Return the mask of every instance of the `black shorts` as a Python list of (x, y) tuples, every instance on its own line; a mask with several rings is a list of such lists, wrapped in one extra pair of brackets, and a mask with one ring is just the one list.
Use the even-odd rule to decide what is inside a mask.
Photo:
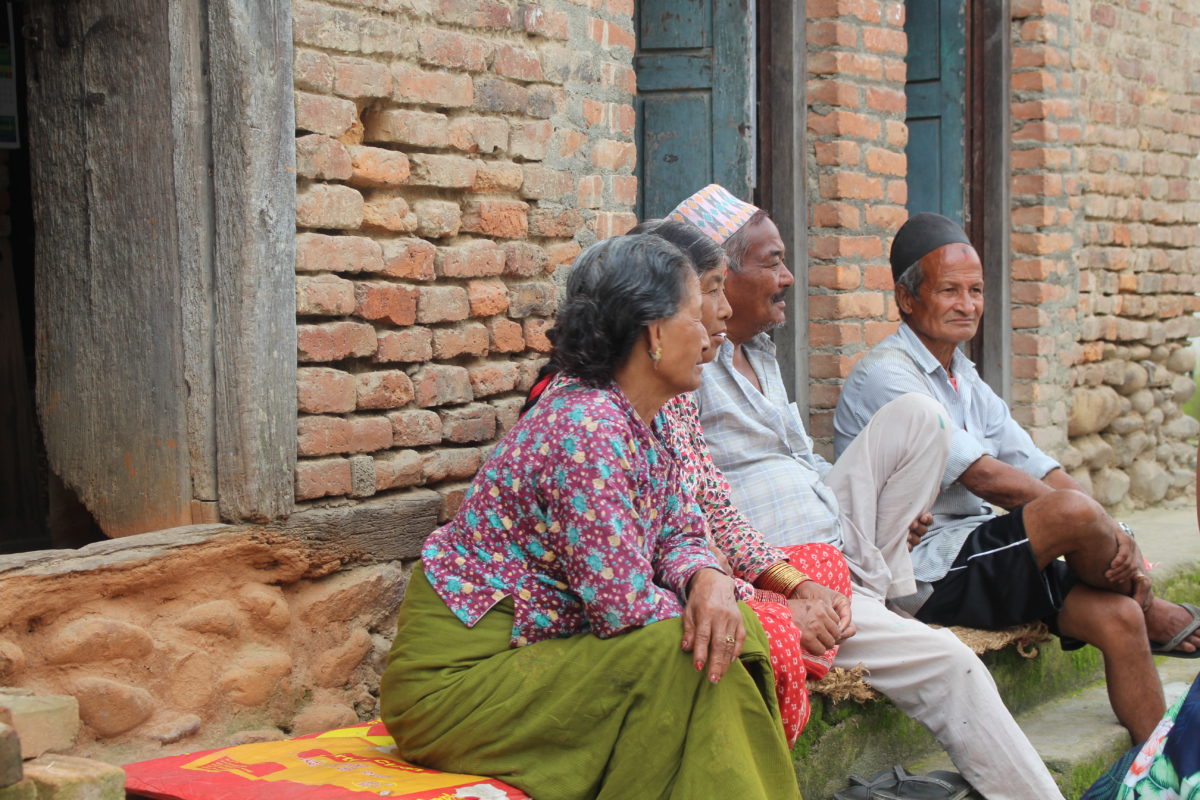
[[(1045, 622), (1052, 632), (1059, 636), (1057, 618), (1065, 598), (1078, 580), (1064, 561), (1056, 559), (1043, 570), (1039, 568), (1023, 526), (1022, 507), (986, 522), (971, 532), (945, 577), (933, 583), (933, 593), (916, 614), (921, 621), (947, 626), (956, 625), (988, 630), (997, 630), (1038, 621)], [(1083, 645), (1076, 640), (1063, 638), (1061, 644), (1064, 649), (1074, 649)]]

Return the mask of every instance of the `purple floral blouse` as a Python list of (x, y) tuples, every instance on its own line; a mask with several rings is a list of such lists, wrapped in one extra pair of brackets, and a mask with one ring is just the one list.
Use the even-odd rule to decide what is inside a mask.
[(470, 627), (505, 596), (512, 596), (515, 612), (511, 642), (512, 647), (589, 631), (602, 639), (682, 613), (681, 597), (694, 571), (717, 565), (706, 541), (706, 523), (698, 506), (682, 488), (679, 464), (615, 384), (601, 390), (576, 383), (552, 387), (504, 438), (478, 472), (456, 516), (429, 536), (422, 551), (423, 568), (434, 588), (454, 614)]

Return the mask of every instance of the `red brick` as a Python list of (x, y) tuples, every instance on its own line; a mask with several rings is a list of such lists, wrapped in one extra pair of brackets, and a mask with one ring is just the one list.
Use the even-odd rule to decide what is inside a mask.
[(462, 217), (462, 230), (500, 238), (523, 239), (529, 234), (529, 207), (525, 202), (497, 199), (467, 200), (464, 205)]
[(527, 49), (504, 44), (499, 46), (496, 50), (492, 65), (492, 69), (499, 75), (523, 81), (540, 81), (544, 79), (542, 66), (537, 54)]
[(882, 181), (878, 178), (847, 171), (820, 175), (819, 182), (822, 197), (833, 199), (845, 198), (852, 199), (878, 200), (884, 196)]
[(902, 148), (906, 146), (908, 142), (908, 128), (905, 123), (897, 120), (887, 120), (885, 123), (885, 143), (891, 147)]
[(1011, 266), (1011, 278), (1015, 280), (1023, 280), (1040, 281), (1045, 280), (1052, 274), (1063, 269), (1064, 265), (1054, 260), (1034, 258), (1032, 259), (1027, 258), (1023, 259), (1013, 259)]
[(439, 107), (464, 107), (472, 105), (474, 101), (474, 93), (472, 81), (469, 75), (436, 71), (425, 71), (406, 63), (400, 62), (392, 66), (394, 94), (392, 98), (398, 102), (413, 103), (422, 103)]
[(1051, 148), (1031, 148), (1027, 149), (1014, 150), (1011, 155), (1013, 170), (1022, 170), (1046, 167), (1053, 169), (1063, 169), (1071, 164), (1071, 152), (1065, 149)]
[(631, 142), (625, 142), (613, 140), (603, 139), (593, 143), (591, 159), (592, 164), (596, 169), (606, 171), (613, 171), (632, 170), (636, 163), (636, 146)]
[(303, 324), (297, 326), (298, 359), (302, 362), (322, 362), (373, 355), (376, 349), (376, 335), (373, 327), (369, 324), (345, 321), (313, 325)]
[(411, 233), (418, 228), (418, 219), (404, 198), (397, 193), (381, 191), (367, 193), (363, 208), (363, 222), (361, 227), (365, 230), (400, 233)]
[(535, 358), (518, 361), (517, 365), (520, 375), (516, 389), (520, 392), (525, 393), (529, 390), (537, 379), (541, 368), (550, 360), (547, 358)]
[(871, 321), (864, 323), (865, 337), (865, 343), (867, 347), (872, 347), (893, 334), (898, 330), (898, 323), (894, 321), (885, 322)]
[(533, 35), (565, 41), (568, 39), (568, 19), (565, 13), (557, 11), (546, 11), (540, 5), (530, 4), (522, 4), (519, 8), (521, 24), (525, 31)]
[(345, 146), (336, 140), (321, 134), (310, 134), (296, 139), (296, 172), (300, 177), (335, 180), (346, 180), (352, 175), (351, 161)]
[(524, 174), (521, 166), (510, 162), (481, 162), (475, 176), (475, 180), (470, 188), (473, 192), (486, 193), (504, 193), (515, 192), (521, 188), (524, 180)]
[(858, 28), (851, 24), (836, 20), (822, 20), (810, 22), (807, 27), (806, 34), (807, 41), (810, 46), (825, 47), (835, 46), (846, 47), (854, 47), (858, 41)]
[(638, 223), (635, 214), (625, 212), (597, 212), (593, 221), (593, 230), (598, 238), (602, 239), (625, 234)]
[(1014, 333), (1011, 338), (1012, 346), (1012, 352), (1017, 355), (1052, 355), (1056, 350), (1055, 342), (1052, 336), (1027, 333)]
[(904, 152), (897, 152), (880, 148), (867, 149), (866, 158), (867, 168), (874, 172), (892, 176), (904, 176), (907, 172), (907, 160)]
[(575, 191), (576, 183), (576, 178), (571, 172), (552, 169), (538, 164), (522, 166), (523, 178), (520, 195), (524, 198), (538, 200), (544, 199), (555, 200), (563, 199)]
[(363, 319), (372, 320), (385, 320), (399, 326), (407, 326), (416, 321), (418, 296), (422, 290), (414, 287), (385, 282), (360, 282), (355, 285), (356, 308), (354, 313)]
[(835, 17), (845, 17), (854, 16), (866, 22), (876, 23), (881, 20), (881, 3), (877, 0), (808, 0), (805, 9), (808, 17), (816, 19)]
[(1074, 248), (1074, 239), (1069, 233), (1015, 233), (1011, 236), (1013, 252), (1036, 255), (1066, 252)]
[(464, 117), (454, 119), (449, 126), (449, 145), (458, 150), (471, 153), (487, 153), (502, 152), (508, 149), (510, 124), (505, 120), (483, 117)]
[(868, 289), (888, 291), (892, 291), (894, 287), (894, 281), (890, 266), (876, 264), (866, 266), (864, 270), (863, 288)]
[(353, 313), (355, 303), (354, 294), (355, 290), (353, 282), (331, 275), (319, 275), (315, 276), (297, 276), (296, 291), (297, 315), (342, 316)]
[(632, 206), (636, 203), (638, 184), (637, 176), (622, 176), (614, 175), (606, 177), (610, 186), (611, 200), (618, 205)]
[(350, 412), (355, 409), (355, 378), (351, 374), (335, 369), (319, 367), (302, 367), (297, 370), (297, 402), (299, 412), (314, 414)]
[(297, 500), (306, 500), (329, 496), (339, 496), (348, 495), (351, 490), (351, 472), (349, 460), (344, 458), (329, 458), (325, 459), (299, 461), (296, 466), (295, 495)]
[(811, 378), (819, 379), (832, 378), (846, 378), (857, 359), (853, 356), (839, 354), (811, 353), (809, 357), (809, 373)]
[(490, 401), (496, 410), (500, 435), (506, 434), (519, 421), (521, 408), (524, 401), (524, 397), (511, 397)]
[(549, 262), (546, 250), (536, 244), (520, 241), (506, 242), (502, 247), (505, 256), (504, 273), (510, 275), (524, 277), (530, 277), (546, 273)]
[(588, 20), (588, 34), (589, 38), (605, 49), (614, 48), (621, 48), (632, 54), (635, 49), (635, 40), (632, 33), (611, 22), (593, 17)]
[(383, 268), (380, 244), (368, 238), (359, 236), (333, 236), (307, 232), (296, 235), (297, 272), (327, 271), (353, 273), (360, 272), (376, 272)]
[(884, 28), (868, 28), (863, 28), (863, 43), (866, 49), (873, 53), (888, 53), (902, 56), (906, 54), (908, 47), (907, 38), (903, 30), (891, 30)]
[(809, 257), (821, 259), (846, 258), (864, 258), (868, 259), (877, 258), (882, 255), (882, 245), (878, 236), (846, 236), (818, 236), (810, 237)]
[(457, 366), (428, 364), (420, 368), (412, 377), (415, 393), (415, 401), (418, 406), (424, 408), (454, 403), (470, 402), (473, 398), (467, 370)]
[(441, 419), (434, 411), (413, 409), (390, 413), (388, 418), (392, 425), (393, 445), (407, 447), (439, 444), (442, 437)]
[(298, 189), (296, 195), (296, 223), (300, 227), (327, 229), (355, 229), (361, 224), (362, 216), (363, 197), (357, 190), (346, 186), (320, 183), (314, 183)]
[(419, 289), (416, 319), (422, 324), (463, 320), (469, 316), (469, 304), (466, 290), (458, 286), (426, 286)]
[(528, 89), (528, 107), (524, 112), (531, 116), (546, 119), (554, 116), (562, 111), (567, 103), (568, 95), (560, 86), (534, 85)]
[(489, 441), (496, 435), (496, 411), (491, 405), (474, 403), (463, 407), (440, 411), (444, 441), (456, 443), (467, 443)]
[(587, 135), (580, 131), (576, 130), (567, 130), (562, 133), (559, 145), (559, 154), (567, 158), (573, 158), (579, 154), (588, 141)]
[(352, 101), (338, 98), (301, 92), (295, 92), (295, 110), (297, 130), (326, 135), (336, 138), (342, 136), (354, 126), (357, 121), (357, 108)]
[(549, 316), (554, 314), (557, 308), (557, 288), (553, 283), (539, 282), (514, 284), (509, 286), (509, 316), (513, 318), (521, 318), (532, 314), (542, 316)]
[(497, 361), (467, 368), (474, 396), (479, 398), (512, 391), (516, 385), (519, 375), (517, 365), (509, 361)]
[(1116, 11), (1111, 5), (1097, 4), (1091, 8), (1091, 19), (1095, 22), (1103, 26), (1111, 28), (1116, 27)]
[(884, 198), (887, 202), (895, 205), (902, 206), (907, 203), (908, 197), (907, 182), (903, 180), (892, 180), (887, 183), (885, 191)]
[(389, 449), (392, 445), (392, 426), (388, 418), (381, 416), (364, 416), (351, 418), (351, 434), (350, 445), (352, 452), (370, 452)]
[(869, 205), (866, 210), (866, 219), (869, 226), (883, 229), (889, 235), (899, 229), (907, 219), (908, 215), (907, 211), (903, 206), (883, 205)]
[(398, 451), (391, 451), (377, 457), (374, 462), (375, 472), (375, 487), (377, 492), (397, 488), (404, 488), (420, 484), (422, 479), (423, 456), (414, 450), (407, 449)]
[(857, 76), (878, 80), (883, 76), (883, 67), (881, 59), (875, 55), (842, 51), (825, 51), (811, 54), (808, 59), (808, 69), (811, 74), (822, 75)]
[(862, 145), (851, 141), (833, 140), (835, 141), (823, 142), (819, 141), (814, 143), (817, 164), (821, 166), (855, 166), (861, 162)]
[(476, 28), (484, 28), (502, 31), (510, 29), (514, 22), (513, 12), (507, 5), (491, 0), (438, 0), (433, 10), (435, 19), (440, 22)]
[(384, 188), (401, 186), (408, 182), (410, 177), (410, 165), (408, 157), (403, 153), (386, 149), (363, 146), (352, 146), (350, 150), (353, 169), (353, 174), (350, 183), (356, 186)]
[(436, 247), (430, 243), (419, 239), (386, 239), (382, 244), (381, 271), (390, 276), (419, 280), (433, 280), (435, 276), (434, 266), (436, 253)]
[(334, 73), (333, 62), (329, 55), (322, 53), (297, 49), (294, 54), (293, 63), (293, 81), (296, 88), (321, 94), (328, 94), (333, 91)]
[(808, 94), (810, 103), (855, 108), (861, 105), (860, 89), (852, 83), (835, 80), (813, 80), (808, 82)]
[(809, 387), (809, 399), (810, 407), (814, 409), (826, 409), (835, 407), (840, 395), (840, 386), (832, 384), (811, 383)]
[(634, 12), (634, 0), (606, 0), (605, 7), (607, 12), (610, 16), (625, 17), (632, 17)]
[(879, 139), (881, 131), (881, 124), (879, 120), (861, 113), (841, 110), (835, 110), (823, 115), (810, 113), (808, 126), (811, 133), (820, 136), (831, 136), (846, 138)]
[(598, 175), (590, 175), (579, 179), (576, 201), (577, 205), (583, 208), (599, 208), (603, 203), (603, 184), (602, 177)]
[(492, 316), (507, 311), (509, 303), (507, 286), (500, 280), (476, 280), (468, 282), (467, 289), (471, 312), (471, 316), (476, 317)]
[(1019, 196), (1052, 197), (1062, 194), (1062, 176), (1055, 174), (1044, 174), (1014, 175), (1012, 179), (1012, 190), (1014, 194)]
[(1039, 305), (1049, 302), (1063, 299), (1066, 294), (1066, 287), (1046, 283), (1018, 281), (1014, 283), (1011, 292), (1013, 302), (1030, 305)]
[(568, 242), (547, 245), (545, 249), (549, 262), (547, 272), (553, 272), (559, 267), (573, 263), (576, 257), (583, 251), (577, 242)]
[(450, 140), (448, 119), (442, 114), (402, 109), (375, 110), (364, 116), (364, 136), (366, 141), (402, 144), (420, 147), (438, 148), (447, 146)]
[(505, 254), (495, 243), (489, 240), (480, 239), (471, 241), (461, 245), (439, 248), (435, 264), (437, 276), (454, 278), (468, 278), (494, 276), (504, 273)]
[(430, 238), (439, 238), (457, 235), (462, 225), (461, 211), (457, 203), (441, 200), (424, 199), (413, 202), (412, 207), (418, 219), (417, 232), (422, 236)]
[(508, 319), (498, 318), (490, 320), (486, 323), (490, 336), (490, 349), (495, 352), (508, 353), (522, 352), (525, 346), (523, 327), (518, 323)]
[(438, 328), (433, 331), (433, 356), (438, 359), (450, 359), (462, 355), (481, 357), (488, 355), (489, 339), (488, 332), (485, 326), (476, 322), (470, 322), (454, 327)]
[(543, 353), (549, 353), (551, 349), (551, 344), (545, 333), (553, 326), (553, 320), (537, 317), (530, 317), (523, 320), (524, 339), (528, 349)]
[(426, 484), (449, 479), (464, 479), (473, 477), (482, 462), (482, 456), (478, 448), (457, 448), (455, 449), (444, 449), (425, 454), (423, 466), (423, 477)]
[(423, 362), (432, 359), (432, 333), (428, 328), (411, 327), (398, 331), (383, 331), (378, 334), (378, 350), (373, 359), (377, 362)]
[(355, 377), (356, 407), (360, 409), (383, 409), (398, 408), (410, 402), (414, 396), (413, 385), (407, 374), (399, 370), (386, 370), (377, 372), (361, 373)]
[(1043, 378), (1049, 371), (1046, 359), (1028, 356), (1013, 356), (1012, 361), (1012, 374), (1014, 378), (1031, 380)]
[(856, 229), (861, 226), (861, 213), (857, 207), (848, 203), (840, 202), (819, 203), (812, 207), (812, 226), (817, 227), (840, 227)]
[(465, 157), (445, 155), (414, 154), (410, 157), (412, 172), (409, 182), (413, 185), (418, 185), (451, 188), (465, 188), (473, 185), (478, 163)]
[(437, 66), (472, 71), (482, 71), (486, 69), (488, 61), (495, 47), (487, 40), (479, 37), (461, 34), (437, 28), (424, 28), (417, 33), (417, 39), (420, 58), (424, 63)]
[(862, 325), (857, 323), (810, 323), (809, 328), (809, 346), (818, 348), (825, 347), (839, 347), (858, 344), (862, 341)]
[[(858, 267), (851, 265), (827, 265), (818, 264), (810, 266), (808, 271), (809, 285), (825, 288), (843, 290), (857, 289), (861, 284), (861, 272)], [(810, 253), (812, 257), (820, 258), (827, 257)]]
[(882, 316), (884, 312), (884, 296), (877, 292), (854, 292), (839, 294), (809, 296), (809, 313), (813, 319), (862, 319)]
[(390, 71), (384, 64), (366, 59), (349, 57), (335, 57), (332, 62), (335, 71), (334, 84), (334, 92), (344, 97), (355, 98), (381, 98), (390, 96), (392, 89), (392, 77)]
[(475, 94), (474, 105), (480, 110), (511, 114), (524, 113), (529, 113), (529, 91), (524, 87), (496, 78), (480, 78), (475, 81)]
[(303, 416), (298, 419), (298, 456), (318, 456), (345, 453), (351, 451), (351, 423), (342, 417), (324, 416)]

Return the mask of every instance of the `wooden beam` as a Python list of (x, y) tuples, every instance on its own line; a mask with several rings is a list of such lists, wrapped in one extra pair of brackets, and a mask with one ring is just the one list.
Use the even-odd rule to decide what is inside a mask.
[(296, 454), (296, 333), (294, 288), (295, 184), (291, 3), (285, 0), (245, 3), (238, 0), (212, 0), (208, 5), (212, 115), (214, 206), (214, 392), (218, 499), (221, 518), (226, 521), (266, 521), (286, 516), (293, 510)]
[(796, 282), (787, 294), (788, 313), (786, 323), (772, 333), (784, 382), (803, 419), (807, 419), (809, 406), (807, 235), (807, 217), (805, 139), (807, 106), (805, 92), (805, 5), (789, 0), (761, 0), (759, 7), (763, 20), (759, 27), (760, 45), (768, 48), (766, 81), (760, 83), (760, 109), (769, 108), (762, 145), (764, 152), (759, 162), (770, 170), (769, 180), (760, 181), (770, 194), (760, 200), (778, 226)]

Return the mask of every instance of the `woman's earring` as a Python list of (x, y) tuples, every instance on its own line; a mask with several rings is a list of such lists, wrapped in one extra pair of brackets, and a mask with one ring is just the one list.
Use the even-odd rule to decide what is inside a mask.
[(655, 350), (651, 351), (649, 354), (656, 367), (662, 356), (662, 347), (660, 344)]

